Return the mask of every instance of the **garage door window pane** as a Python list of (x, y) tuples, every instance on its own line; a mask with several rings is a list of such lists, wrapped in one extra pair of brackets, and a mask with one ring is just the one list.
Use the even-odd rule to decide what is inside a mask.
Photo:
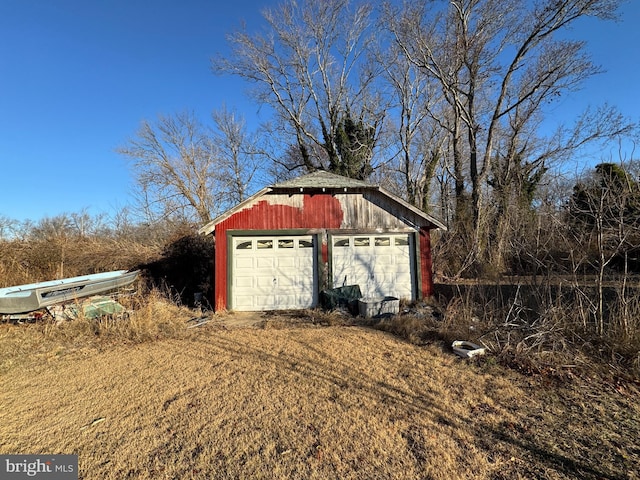
[(298, 246), (300, 247), (298, 248), (312, 248), (313, 245), (312, 241), (308, 240), (299, 240)]
[(257, 249), (269, 249), (273, 248), (273, 240), (258, 240), (257, 243)]
[(375, 237), (375, 246), (390, 246), (390, 238), (388, 237)]
[(354, 239), (354, 245), (357, 247), (369, 246), (370, 244), (370, 238), (368, 237), (360, 237)]
[(409, 242), (408, 237), (396, 237), (395, 240), (395, 245), (398, 246), (405, 246), (409, 244)]
[(282, 239), (278, 240), (278, 248), (283, 249), (293, 248), (294, 247), (294, 243), (293, 239)]
[(349, 238), (336, 238), (334, 242), (334, 247), (349, 247)]
[(236, 249), (239, 250), (251, 249), (252, 247), (252, 241), (239, 241), (236, 246)]

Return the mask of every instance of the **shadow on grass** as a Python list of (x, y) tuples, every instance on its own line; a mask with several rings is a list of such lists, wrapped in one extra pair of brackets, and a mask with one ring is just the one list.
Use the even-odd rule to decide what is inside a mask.
[[(350, 408), (354, 405), (348, 398), (366, 398), (384, 408), (398, 407), (402, 411), (421, 419), (401, 433), (418, 466), (424, 464), (429, 458), (427, 443), (417, 425), (429, 428), (444, 428), (448, 436), (463, 449), (471, 434), (475, 448), (487, 453), (487, 458), (494, 457), (506, 458), (517, 457), (519, 461), (498, 466), (495, 478), (549, 478), (549, 474), (563, 478), (607, 479), (624, 478), (633, 470), (633, 460), (616, 454), (611, 462), (601, 463), (592, 455), (593, 441), (582, 448), (578, 445), (580, 435), (589, 435), (578, 430), (561, 432), (562, 426), (535, 422), (535, 417), (530, 417), (533, 423), (529, 429), (497, 419), (493, 424), (473, 409), (477, 407), (468, 402), (467, 407), (454, 411), (448, 403), (466, 400), (457, 397), (455, 392), (445, 396), (438, 394), (429, 381), (439, 381), (433, 378), (434, 373), (424, 370), (424, 378), (411, 375), (411, 381), (397, 381), (396, 376), (402, 375), (402, 365), (383, 352), (372, 352), (375, 357), (389, 358), (389, 374), (382, 378), (362, 372), (360, 368), (361, 362), (367, 362), (366, 358), (351, 357), (345, 352), (299, 338), (290, 340), (302, 347), (298, 354), (282, 348), (276, 354), (273, 345), (252, 346), (227, 336), (214, 336), (204, 342), (234, 358), (247, 358), (259, 365), (268, 364), (313, 379), (321, 385), (320, 391), (333, 391), (330, 401), (335, 402), (337, 408)], [(421, 342), (438, 345), (449, 356), (448, 338), (427, 326), (422, 333)], [(355, 321), (350, 326), (379, 330), (412, 343), (416, 343), (398, 331)], [(575, 443), (575, 453), (562, 451), (556, 445), (565, 445)], [(514, 411), (528, 408), (528, 404), (512, 405)], [(558, 434), (557, 444), (547, 441), (553, 434)], [(562, 420), (562, 414), (555, 414), (551, 421)], [(462, 382), (474, 381), (470, 377), (458, 379)], [(519, 418), (526, 418), (527, 414), (518, 413)], [(501, 398), (493, 398), (499, 405)]]
[(572, 478), (589, 479), (606, 479), (615, 480), (621, 478), (620, 473), (616, 474), (607, 472), (595, 465), (591, 465), (561, 453), (552, 452), (553, 447), (533, 439), (531, 434), (523, 434), (516, 430), (509, 432), (505, 424), (500, 429), (485, 425), (482, 430), (491, 436), (492, 440), (510, 445), (530, 455), (533, 467), (538, 467), (527, 473), (534, 475), (539, 474), (541, 470), (551, 469)]
[(215, 337), (210, 340), (212, 344), (217, 346), (227, 353), (240, 358), (252, 357), (259, 363), (269, 362), (277, 367), (325, 382), (325, 386), (334, 386), (344, 390), (351, 390), (358, 395), (387, 404), (396, 404), (406, 408), (413, 409), (416, 414), (423, 414), (428, 413), (440, 415), (446, 415), (445, 411), (440, 408), (438, 399), (431, 393), (422, 389), (419, 394), (394, 386), (387, 382), (373, 378), (355, 370), (353, 366), (344, 363), (311, 344), (301, 341), (296, 342), (315, 356), (321, 358), (321, 361), (313, 361), (307, 357), (297, 356), (290, 353), (275, 354), (242, 343), (229, 338)]

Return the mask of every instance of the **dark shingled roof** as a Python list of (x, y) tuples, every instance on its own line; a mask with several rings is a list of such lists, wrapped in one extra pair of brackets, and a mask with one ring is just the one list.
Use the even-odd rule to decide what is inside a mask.
[(377, 186), (360, 180), (350, 178), (320, 170), (315, 172), (273, 185), (269, 188), (276, 190), (278, 189), (321, 188), (333, 189), (354, 188), (372, 188), (377, 189)]

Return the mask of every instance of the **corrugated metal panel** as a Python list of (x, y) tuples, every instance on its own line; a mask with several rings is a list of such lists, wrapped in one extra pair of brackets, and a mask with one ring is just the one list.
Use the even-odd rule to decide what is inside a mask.
[(228, 280), (227, 263), (227, 243), (226, 234), (227, 230), (275, 230), (298, 229), (339, 229), (343, 220), (342, 207), (339, 200), (330, 195), (301, 195), (267, 194), (246, 208), (236, 212), (218, 224), (215, 230), (216, 241), (215, 284), (215, 309), (224, 309), (227, 305), (227, 284)]
[(327, 195), (304, 195), (301, 203), (298, 195), (286, 195), (270, 194), (251, 206), (236, 213), (219, 224), (216, 228), (225, 231), (229, 229), (268, 230), (306, 228), (340, 228), (343, 220), (342, 206), (337, 198)]
[(428, 297), (433, 295), (432, 261), (430, 235), (430, 230), (427, 228), (422, 228), (419, 233), (419, 243), (418, 262), (420, 273), (420, 278), (419, 278), (422, 297)]
[[(269, 191), (236, 209), (229, 215), (223, 218), (215, 227), (216, 247), (215, 278), (215, 309), (223, 309), (227, 307), (227, 230), (322, 230), (420, 232), (419, 249), (420, 253), (418, 263), (421, 276), (421, 292), (425, 295), (431, 294), (431, 255), (429, 241), (429, 228), (434, 228), (423, 216), (410, 210), (387, 195), (376, 190), (363, 190), (344, 193), (290, 193)], [(326, 245), (321, 245), (323, 261), (327, 260)]]

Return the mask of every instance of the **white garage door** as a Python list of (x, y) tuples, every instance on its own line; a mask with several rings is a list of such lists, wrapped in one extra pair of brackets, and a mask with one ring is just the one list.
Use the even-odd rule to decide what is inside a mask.
[(233, 267), (232, 278), (231, 307), (236, 310), (251, 311), (309, 308), (313, 306), (315, 293), (314, 244), (312, 236), (262, 236), (258, 237), (234, 237), (232, 243), (232, 259)]
[(363, 297), (378, 297), (391, 296), (410, 300), (414, 298), (414, 281), (415, 275), (411, 260), (412, 241), (410, 236), (406, 234), (387, 235), (383, 234), (373, 235), (337, 236), (332, 237), (332, 259), (333, 287), (339, 287), (345, 285), (359, 285), (362, 293)]

